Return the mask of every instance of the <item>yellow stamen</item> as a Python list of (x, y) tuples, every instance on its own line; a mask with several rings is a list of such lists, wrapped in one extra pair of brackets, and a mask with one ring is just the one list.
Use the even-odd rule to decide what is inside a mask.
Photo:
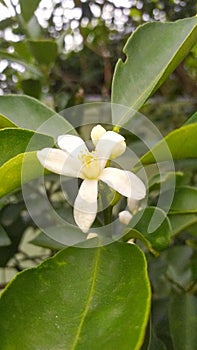
[(100, 173), (99, 162), (97, 157), (95, 156), (94, 152), (87, 152), (89, 153), (84, 153), (79, 156), (79, 158), (82, 163), (82, 167), (81, 171), (86, 179), (97, 179)]

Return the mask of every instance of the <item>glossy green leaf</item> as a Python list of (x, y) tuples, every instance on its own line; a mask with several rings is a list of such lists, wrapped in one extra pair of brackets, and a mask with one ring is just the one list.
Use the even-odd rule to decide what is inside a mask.
[[(180, 187), (175, 190), (175, 192), (172, 204), (171, 203), (170, 213), (193, 213), (197, 213), (197, 189), (192, 187), (186, 186), (184, 187)], [(167, 190), (166, 192), (163, 196), (163, 198), (167, 197), (169, 196), (169, 192)]]
[(17, 128), (0, 129), (0, 147), (1, 151), (0, 156), (0, 173), (1, 171), (1, 166), (7, 161), (21, 153), (33, 151), (41, 149), (45, 147), (53, 147), (55, 141), (51, 137), (28, 130), (21, 129)]
[(20, 95), (5, 95), (0, 97), (0, 112), (5, 116), (13, 123), (22, 128), (26, 128), (46, 134), (55, 138), (59, 135), (66, 133), (74, 133), (73, 127), (62, 117), (54, 111), (42, 103), (35, 99), (28, 96)]
[(0, 168), (0, 198), (6, 195), (15, 190), (20, 188), (21, 184), (21, 180), (22, 168), (25, 167), (25, 174), (23, 170), (23, 184), (33, 179), (43, 175), (43, 168), (38, 160), (36, 156), (36, 152), (29, 152), (24, 154), (24, 153), (20, 154), (3, 164)]
[(169, 319), (170, 327), (174, 350), (193, 350), (196, 348), (197, 340), (197, 331), (196, 333), (197, 325), (197, 300), (196, 296), (192, 295), (188, 293), (189, 294), (179, 294), (173, 296), (170, 304), (169, 315)]
[(174, 215), (169, 215), (170, 223), (171, 221), (172, 231), (172, 236), (174, 236), (178, 234), (192, 226), (197, 223), (197, 214), (172, 214)]
[(52, 64), (55, 60), (57, 57), (58, 51), (58, 47), (55, 41), (49, 40), (33, 40), (29, 40), (28, 42), (30, 46), (30, 51), (31, 49), (32, 54), (38, 62), (39, 64), (48, 65)]
[(19, 0), (19, 3), (21, 8), (21, 12), (22, 16), (27, 23), (31, 18), (33, 16), (34, 12), (37, 8), (40, 2), (40, 0)]
[(140, 232), (151, 245), (154, 250), (159, 251), (167, 248), (169, 244), (170, 240), (171, 227), (169, 220), (166, 215), (164, 211), (156, 207), (148, 207), (142, 210), (141, 210), (136, 214), (133, 217), (130, 222), (125, 231), (126, 234), (134, 229)]
[(69, 248), (62, 251), (36, 268), (31, 269), (19, 274), (2, 294), (0, 301), (0, 333), (1, 345), (4, 350), (15, 348), (27, 350), (39, 349), (46, 350), (58, 349), (103, 350), (113, 349), (136, 350), (141, 348), (149, 313), (150, 303), (150, 288), (147, 276), (145, 258), (137, 246), (126, 244), (115, 243), (99, 248), (89, 249)]
[[(157, 89), (166, 79), (169, 75), (178, 65), (188, 53), (197, 40), (197, 17), (193, 17), (170, 23), (166, 23), (152, 22), (138, 27), (128, 40), (123, 50), (126, 56), (125, 63), (120, 59), (116, 66), (112, 86), (112, 102), (126, 106), (136, 111), (141, 107), (144, 103)], [(114, 112), (113, 124), (124, 125), (127, 121), (126, 115), (121, 118)]]
[(197, 123), (193, 124), (187, 125), (175, 130), (170, 133), (164, 138), (159, 142), (149, 151), (143, 156), (142, 155), (141, 160), (142, 164), (148, 164), (152, 163), (165, 161), (169, 160), (169, 155), (171, 155), (174, 160), (189, 158), (197, 158)]
[(193, 123), (197, 123), (197, 112), (191, 116), (185, 123), (184, 125), (193, 124)]
[(9, 237), (3, 227), (0, 225), (0, 247), (6, 246), (10, 245), (11, 241), (10, 241)]

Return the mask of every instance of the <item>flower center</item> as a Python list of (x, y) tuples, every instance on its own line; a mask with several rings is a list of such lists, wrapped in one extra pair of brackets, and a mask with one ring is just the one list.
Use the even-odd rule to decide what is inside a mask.
[(98, 158), (95, 156), (94, 152), (81, 154), (79, 158), (82, 163), (82, 167), (81, 171), (85, 178), (90, 179), (97, 179), (100, 173), (99, 162)]

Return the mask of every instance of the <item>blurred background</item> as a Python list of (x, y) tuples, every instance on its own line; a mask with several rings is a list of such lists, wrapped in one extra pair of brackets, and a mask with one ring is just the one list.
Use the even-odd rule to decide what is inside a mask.
[[(185, 1), (177, 0), (98, 0), (94, 1), (84, 0), (37, 0), (33, 1), (17, 0), (0, 0), (0, 94), (15, 93), (23, 93), (41, 100), (58, 111), (74, 105), (89, 101), (108, 101), (110, 97), (110, 90), (114, 67), (119, 57), (124, 58), (122, 50), (127, 39), (138, 25), (152, 21), (171, 21), (195, 15), (197, 11), (196, 0)], [(185, 60), (176, 70), (158, 92), (146, 105), (142, 111), (148, 116), (160, 123), (164, 133), (182, 124), (183, 120), (195, 110), (195, 97), (197, 93), (196, 79), (197, 71), (197, 45)], [(168, 123), (163, 124), (164, 116)], [(160, 109), (156, 108), (159, 100)]]

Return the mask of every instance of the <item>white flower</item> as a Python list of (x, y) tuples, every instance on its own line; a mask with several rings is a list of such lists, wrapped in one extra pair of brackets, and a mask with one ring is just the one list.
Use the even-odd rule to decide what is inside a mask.
[(105, 168), (107, 161), (113, 156), (118, 156), (123, 153), (123, 147), (125, 151), (126, 145), (124, 139), (121, 135), (112, 131), (105, 131), (104, 128), (96, 126), (92, 131), (91, 135), (96, 145), (95, 150), (91, 152), (87, 149), (85, 143), (80, 137), (72, 135), (67, 135), (59, 136), (57, 142), (60, 149), (46, 148), (37, 152), (37, 156), (41, 164), (46, 168), (58, 174), (73, 177), (81, 178), (83, 180), (74, 204), (74, 217), (76, 223), (85, 234), (88, 231), (95, 219), (97, 210), (98, 181), (100, 180), (106, 183), (116, 191), (129, 198), (131, 197), (138, 200), (144, 198), (146, 194), (146, 190), (142, 181), (132, 172), (110, 167)]

